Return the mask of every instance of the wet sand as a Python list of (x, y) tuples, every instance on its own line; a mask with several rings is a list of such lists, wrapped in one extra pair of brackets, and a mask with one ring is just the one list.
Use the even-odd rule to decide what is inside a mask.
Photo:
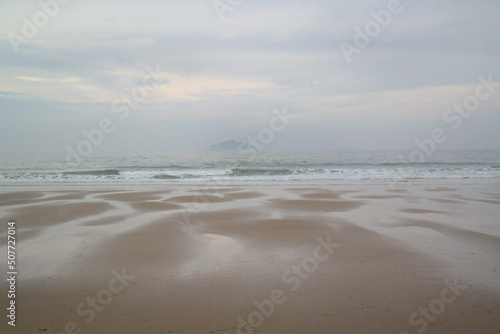
[[(383, 333), (494, 333), (500, 325), (500, 184), (456, 183), (442, 185), (424, 184), (401, 184), (392, 189), (385, 184), (299, 185), (260, 185), (192, 186), (176, 184), (152, 187), (138, 186), (70, 188), (20, 189), (5, 187), (0, 191), (1, 253), (6, 254), (7, 221), (16, 220), (17, 262), (16, 327), (8, 326), (5, 314), (1, 329), (10, 333)], [(2, 300), (6, 300), (8, 284), (1, 280)], [(5, 254), (0, 266), (5, 274), (7, 258)]]

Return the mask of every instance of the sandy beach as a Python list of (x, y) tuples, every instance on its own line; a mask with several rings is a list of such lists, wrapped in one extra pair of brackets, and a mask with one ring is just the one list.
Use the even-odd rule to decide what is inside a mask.
[[(2, 272), (7, 273), (7, 222), (16, 221), (16, 327), (7, 325), (9, 319), (3, 314), (2, 333), (230, 333), (495, 333), (500, 326), (500, 183), (470, 182), (404, 183), (391, 188), (387, 184), (255, 185), (194, 186), (177, 184), (158, 186), (125, 186), (43, 187), (3, 187), (0, 192)], [(4, 278), (0, 284), (3, 301), (10, 287)]]

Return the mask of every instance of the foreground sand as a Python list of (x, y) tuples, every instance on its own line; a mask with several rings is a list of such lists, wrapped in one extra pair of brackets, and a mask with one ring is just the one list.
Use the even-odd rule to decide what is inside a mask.
[[(8, 326), (5, 307), (1, 329), (10, 333), (339, 333), (496, 333), (500, 325), (500, 184), (457, 184), (442, 185), (407, 184), (391, 189), (386, 185), (329, 185), (317, 186), (289, 185), (202, 187), (171, 185), (155, 187), (90, 187), (85, 190), (66, 189), (37, 191), (30, 187), (24, 190), (4, 188), (0, 191), (1, 253), (6, 254), (6, 222), (17, 221), (17, 316), (15, 328)], [(8, 288), (4, 278), (0, 284), (2, 300), (6, 300)], [(2, 255), (1, 268), (6, 273), (6, 255)]]

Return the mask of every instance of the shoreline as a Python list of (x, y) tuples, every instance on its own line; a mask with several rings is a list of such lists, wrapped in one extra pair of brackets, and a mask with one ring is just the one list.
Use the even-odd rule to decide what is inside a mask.
[(38, 189), (42, 187), (52, 190), (57, 187), (74, 189), (79, 187), (86, 188), (103, 188), (107, 189), (115, 187), (121, 189), (128, 187), (135, 188), (152, 188), (169, 186), (190, 187), (213, 186), (236, 186), (273, 186), (277, 187), (286, 186), (332, 186), (339, 185), (343, 186), (374, 185), (439, 185), (474, 185), (489, 184), (500, 185), (500, 178), (457, 178), (441, 179), (408, 179), (386, 180), (282, 180), (263, 181), (247, 180), (228, 180), (188, 181), (167, 181), (163, 180), (155, 182), (143, 183), (126, 183), (122, 181), (116, 182), (86, 182), (70, 183), (62, 182), (58, 183), (54, 182), (46, 183), (6, 183), (0, 184), (0, 192), (3, 192), (4, 187), (11, 190), (17, 187), (24, 189), (32, 187)]

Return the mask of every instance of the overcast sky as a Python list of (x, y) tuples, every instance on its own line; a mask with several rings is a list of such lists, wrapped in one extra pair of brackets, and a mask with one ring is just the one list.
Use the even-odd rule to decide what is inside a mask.
[[(285, 150), (383, 149), (415, 148), (415, 139), (431, 138), (434, 128), (441, 128), (446, 140), (438, 148), (500, 148), (500, 1), (430, 0), (373, 0), (346, 1), (239, 0), (144, 0), (41, 0), (10, 0), (1, 0), (0, 8), (0, 153), (31, 151), (63, 153), (86, 138), (82, 131), (94, 132), (95, 152), (120, 151), (171, 151), (198, 150), (228, 139), (243, 140), (270, 127), (274, 109), (284, 110), (294, 117), (286, 127), (275, 133), (268, 149)], [(459, 113), (448, 109), (468, 102), (471, 112)], [(102, 139), (92, 130), (104, 125)], [(483, 87), (479, 77), (495, 82)]]

